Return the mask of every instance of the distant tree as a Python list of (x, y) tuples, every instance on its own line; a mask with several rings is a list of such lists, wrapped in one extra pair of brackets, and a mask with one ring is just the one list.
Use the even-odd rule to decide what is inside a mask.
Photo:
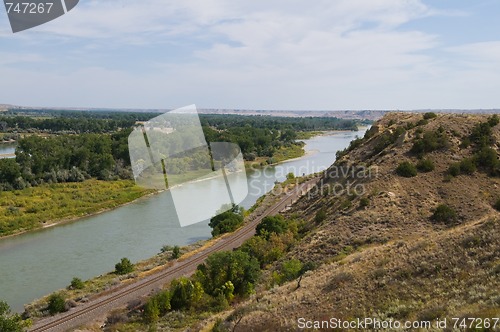
[(11, 314), (11, 310), (8, 304), (4, 301), (0, 301), (0, 332), (22, 332), (26, 330), (31, 324), (31, 320), (23, 320), (19, 314)]
[(294, 173), (293, 172), (289, 172), (291, 173), (288, 173), (286, 177), (288, 181), (289, 180), (294, 179), (295, 177)]
[(47, 308), (50, 314), (53, 315), (66, 311), (66, 304), (64, 296), (60, 293), (53, 293), (49, 298), (48, 306)]
[(134, 270), (134, 266), (128, 258), (122, 258), (120, 262), (115, 265), (115, 273), (121, 275), (127, 274), (132, 272)]
[(423, 118), (426, 120), (433, 119), (431, 118), (435, 118), (438, 116), (433, 112), (426, 112), (428, 113), (424, 113)]

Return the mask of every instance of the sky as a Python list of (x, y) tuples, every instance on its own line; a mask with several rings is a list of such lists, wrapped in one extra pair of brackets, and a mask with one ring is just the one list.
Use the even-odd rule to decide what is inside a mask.
[(12, 34), (5, 10), (0, 10), (0, 103), (37, 107), (150, 108), (169, 109), (194, 104), (201, 108), (288, 110), (344, 110), (481, 109), (500, 108), (500, 0), (317, 0), (313, 1), (283, 0), (81, 0), (77, 7), (58, 19), (32, 29)]

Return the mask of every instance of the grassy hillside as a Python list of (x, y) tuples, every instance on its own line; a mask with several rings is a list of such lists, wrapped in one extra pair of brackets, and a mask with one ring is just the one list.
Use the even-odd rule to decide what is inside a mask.
[[(499, 212), (500, 184), (498, 154), (500, 130), (497, 119), (483, 115), (448, 115), (392, 113), (377, 122), (363, 139), (356, 141), (342, 153), (313, 194), (302, 199), (287, 213), (308, 221), (316, 227), (286, 256), (271, 267), (251, 300), (239, 305), (237, 309), (224, 315), (220, 330), (232, 330), (237, 323), (236, 331), (287, 331), (297, 329), (299, 317), (309, 320), (327, 320), (334, 318), (345, 320), (369, 317), (380, 319), (432, 321), (447, 318), (448, 328), (453, 327), (453, 318), (477, 317), (482, 318), (499, 318), (500, 314), (500, 218)], [(298, 280), (272, 287), (272, 272), (279, 269), (282, 262), (296, 257), (304, 263), (314, 263), (318, 268), (305, 274), (298, 285)], [(356, 167), (356, 172), (341, 172)]]

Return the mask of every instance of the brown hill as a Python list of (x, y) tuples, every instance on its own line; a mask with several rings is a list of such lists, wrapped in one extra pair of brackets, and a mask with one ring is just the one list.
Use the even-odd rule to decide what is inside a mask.
[[(304, 262), (315, 262), (320, 267), (303, 275), (299, 289), (296, 281), (269, 289), (261, 289), (254, 298), (238, 307), (237, 311), (244, 314), (235, 331), (283, 331), (298, 330), (300, 318), (311, 321), (335, 318), (346, 320), (370, 317), (384, 320), (413, 321), (433, 321), (446, 318), (448, 328), (453, 327), (453, 318), (475, 317), (500, 318), (500, 215), (493, 207), (500, 197), (498, 153), (500, 133), (497, 118), (485, 115), (428, 114), (390, 113), (377, 122), (364, 138), (353, 142), (326, 174), (321, 184), (309, 196), (302, 199), (287, 213), (307, 220), (317, 226), (289, 254), (286, 259), (297, 258)], [(229, 319), (228, 326), (236, 324)]]

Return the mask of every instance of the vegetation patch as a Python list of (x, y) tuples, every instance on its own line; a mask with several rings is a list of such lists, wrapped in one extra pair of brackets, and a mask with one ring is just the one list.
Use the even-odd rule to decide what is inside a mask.
[(443, 223), (450, 225), (450, 224), (454, 224), (457, 220), (457, 214), (454, 209), (453, 209), (447, 205), (443, 204), (439, 204), (436, 208), (431, 218), (434, 222)]
[(416, 166), (412, 163), (408, 161), (405, 161), (400, 163), (396, 169), (396, 173), (401, 176), (404, 177), (410, 178), (411, 177), (415, 177), (417, 174), (417, 170)]

